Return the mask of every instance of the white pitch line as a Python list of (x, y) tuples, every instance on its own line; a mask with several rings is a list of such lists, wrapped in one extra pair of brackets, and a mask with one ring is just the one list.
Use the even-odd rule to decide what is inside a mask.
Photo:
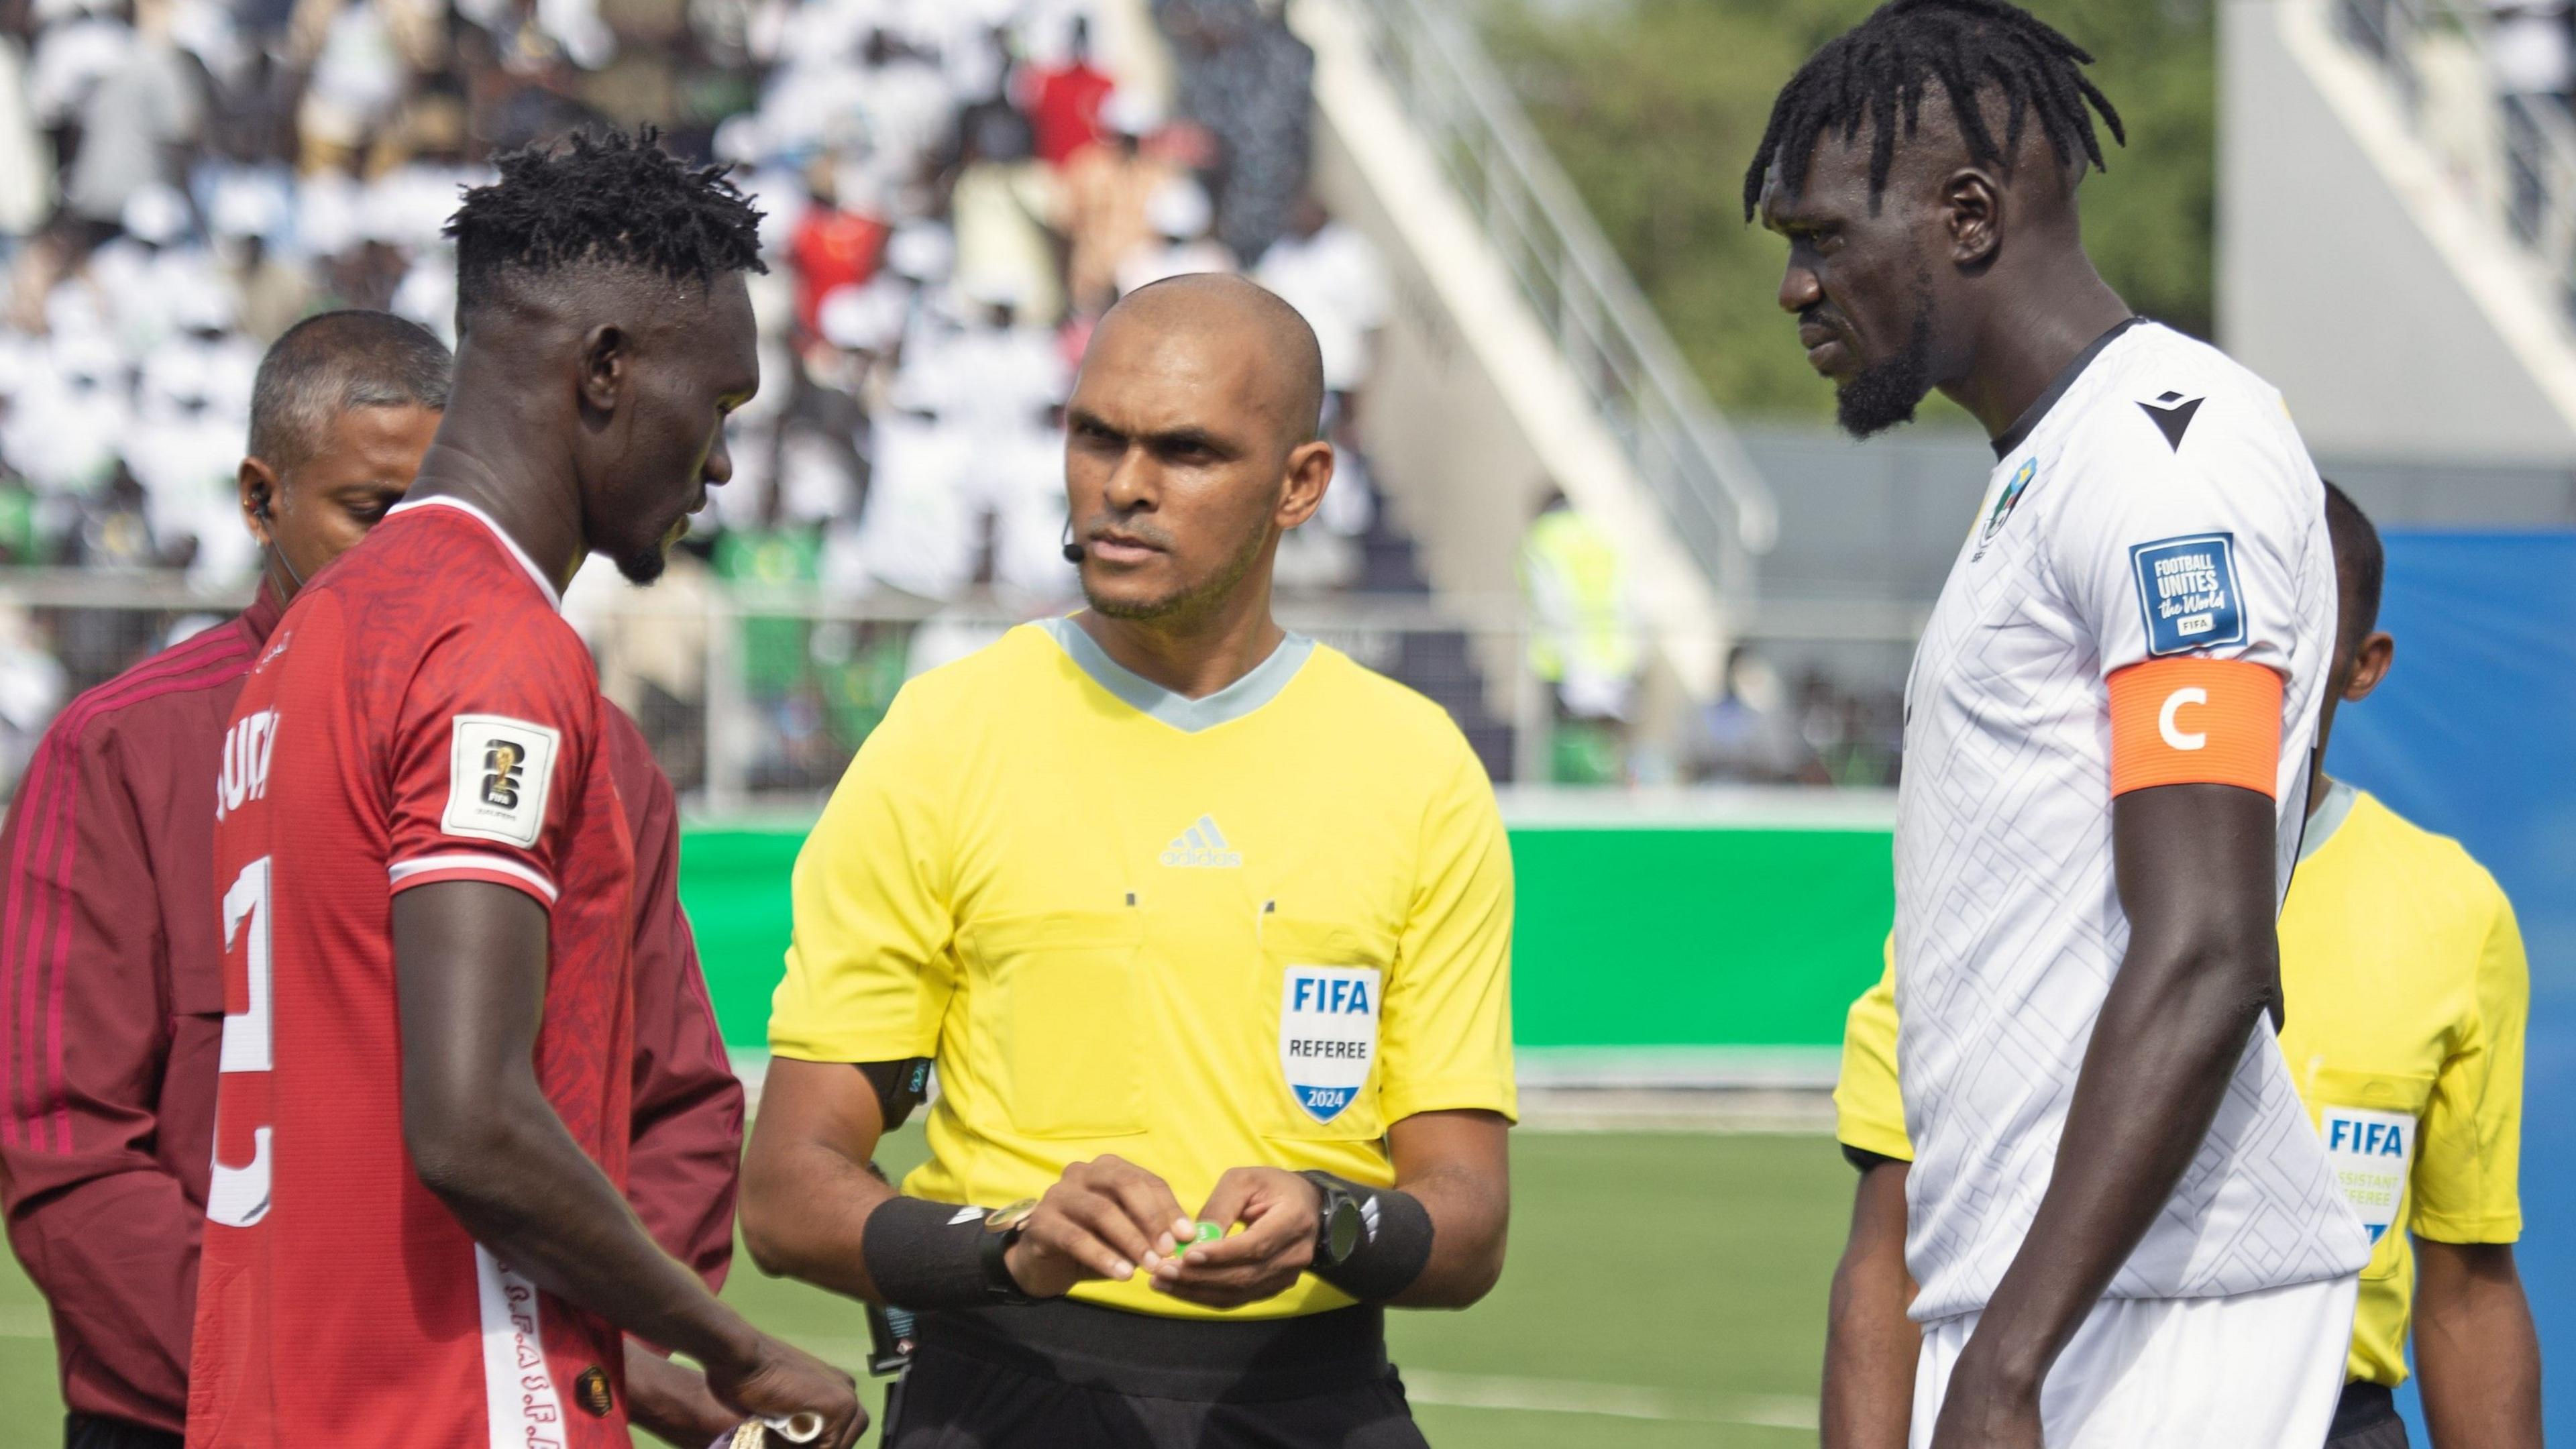
[(1409, 1400), (1437, 1406), (1753, 1426), (1812, 1432), (1818, 1427), (1814, 1401), (1790, 1396), (1686, 1394), (1646, 1387), (1573, 1380), (1473, 1375), (1404, 1368), (1401, 1373)]

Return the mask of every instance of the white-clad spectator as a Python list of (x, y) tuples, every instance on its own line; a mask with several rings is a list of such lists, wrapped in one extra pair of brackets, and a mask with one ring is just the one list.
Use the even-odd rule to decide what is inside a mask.
[(166, 557), (188, 557), (192, 573), (208, 580), (237, 578), (256, 568), (256, 548), (240, 525), (234, 478), (247, 418), (226, 414), (215, 405), (212, 354), (191, 345), (160, 348), (147, 362), (140, 380), (133, 427), (120, 446), (124, 462), (146, 494), (146, 516), (153, 536)]
[[(222, 301), (228, 290), (211, 256), (188, 237), (192, 221), (186, 200), (173, 188), (156, 182), (134, 190), (122, 211), (122, 234), (98, 247), (87, 267), (125, 357), (139, 362), (186, 326), (184, 319)], [(231, 326), (228, 313), (219, 326)]]
[(972, 581), (977, 560), (977, 511), (962, 482), (976, 439), (946, 425), (936, 412), (936, 403), (916, 375), (898, 375), (888, 407), (873, 419), (870, 486), (858, 545), (868, 575), (884, 584), (927, 599), (952, 599)]
[(294, 234), (301, 253), (317, 259), (338, 256), (356, 248), (364, 238), (366, 189), (356, 176), (337, 167), (303, 173), (295, 192)]
[(55, 159), (51, 141), (37, 126), (32, 101), (32, 76), (27, 52), (16, 36), (0, 36), (0, 234), (23, 237), (39, 228), (50, 213)]
[(1065, 363), (1052, 333), (1045, 328), (1020, 325), (1019, 296), (993, 279), (962, 279), (967, 323), (925, 359), (906, 361), (944, 421), (981, 439), (1043, 426), (1050, 410), (1065, 396), (1069, 383)]
[(65, 695), (67, 683), (66, 671), (47, 647), (44, 637), (24, 608), (12, 605), (0, 607), (0, 770), (14, 781), (23, 769)]
[(403, 95), (407, 69), (392, 26), (378, 6), (362, 1), (342, 5), (323, 27), (296, 121), (308, 169), (352, 157), (392, 116)]
[(1230, 251), (1210, 235), (1214, 209), (1205, 189), (1193, 180), (1177, 177), (1162, 184), (1147, 201), (1146, 220), (1154, 238), (1121, 258), (1116, 275), (1118, 291), (1122, 296), (1154, 282), (1185, 274), (1236, 271), (1236, 260)]
[(255, 351), (273, 341), (304, 315), (314, 295), (314, 280), (309, 269), (282, 254), (281, 243), (291, 236), (296, 194), (290, 177), (275, 170), (240, 168), (222, 174), (208, 187), (207, 217), (216, 255), (244, 341)]
[(173, 158), (197, 133), (204, 113), (196, 66), (171, 42), (165, 21), (137, 28), (133, 43), (98, 76), (78, 105), (82, 139), (65, 185), (65, 206), (73, 215), (97, 222), (116, 222), (133, 192), (152, 183), (176, 180)]
[(1056, 176), (1029, 149), (1026, 127), (1007, 124), (1002, 117), (986, 114), (966, 126), (963, 165), (952, 191), (950, 204), (957, 251), (955, 266), (961, 289), (998, 288), (1011, 294), (1023, 317), (1051, 324), (1065, 309), (1056, 244), (1044, 220), (1060, 211)]
[(112, 474), (130, 419), (125, 365), (111, 341), (101, 332), (57, 334), (53, 337), (47, 370), (21, 396), (0, 436), (0, 450), (42, 491), (63, 494), (85, 493)]
[(880, 356), (891, 352), (904, 335), (911, 307), (913, 283), (889, 272), (882, 272), (865, 284), (837, 288), (825, 295), (818, 309), (818, 328), (827, 342), (842, 351)]
[(959, 99), (942, 71), (885, 30), (871, 33), (862, 45), (855, 103), (865, 127), (865, 164), (874, 175), (881, 194), (899, 195), (919, 185), (931, 159), (946, 144), (955, 122)]
[(38, 0), (34, 15), (41, 28), (31, 52), (28, 99), (39, 125), (51, 127), (74, 121), (100, 79), (122, 65), (136, 43), (132, 27), (114, 13), (109, 0)]
[(1385, 266), (1375, 246), (1355, 229), (1333, 218), (1311, 192), (1292, 211), (1288, 230), (1264, 252), (1253, 273), (1255, 279), (1295, 307), (1317, 334), (1327, 392), (1348, 395), (1359, 389), (1367, 378), (1376, 336), (1388, 317), (1390, 298)]
[(1068, 516), (1063, 485), (1063, 436), (1053, 426), (1030, 426), (996, 438), (976, 455), (977, 466), (983, 471), (982, 489), (991, 505), (992, 576), (995, 589), (1023, 611), (1070, 598), (1079, 589), (1078, 575), (1062, 554)]
[(2488, 29), (2485, 48), (2494, 86), (2500, 94), (2565, 97), (2576, 85), (2576, 64), (2571, 61), (2569, 5), (2566, 0), (2487, 0)]

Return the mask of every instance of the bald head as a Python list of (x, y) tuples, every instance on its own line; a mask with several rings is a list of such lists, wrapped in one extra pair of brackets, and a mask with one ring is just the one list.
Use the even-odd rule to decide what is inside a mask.
[(1317, 437), (1324, 386), (1317, 343), (1307, 323), (1282, 299), (1237, 276), (1194, 274), (1139, 288), (1110, 311), (1092, 336), (1067, 409), (1067, 507), (1081, 541), (1085, 597), (1100, 616), (1136, 621), (1200, 621), (1230, 609), (1265, 607), (1277, 538), (1312, 516), (1332, 478), (1333, 448)]
[(1293, 306), (1261, 286), (1233, 274), (1196, 272), (1158, 281), (1128, 294), (1106, 314), (1090, 345), (1093, 356), (1108, 348), (1147, 348), (1191, 361), (1199, 369), (1228, 375), (1238, 402), (1273, 424), (1281, 452), (1318, 437), (1325, 390), (1320, 349), (1312, 328)]

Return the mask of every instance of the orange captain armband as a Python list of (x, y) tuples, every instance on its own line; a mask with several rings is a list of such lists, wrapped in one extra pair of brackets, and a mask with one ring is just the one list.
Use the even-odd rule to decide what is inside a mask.
[(2115, 797), (2142, 788), (2185, 783), (2210, 783), (2237, 786), (2277, 799), (2283, 680), (2273, 669), (2247, 660), (2176, 657), (2145, 661), (2119, 670), (2109, 677), (2112, 760), (2111, 792)]

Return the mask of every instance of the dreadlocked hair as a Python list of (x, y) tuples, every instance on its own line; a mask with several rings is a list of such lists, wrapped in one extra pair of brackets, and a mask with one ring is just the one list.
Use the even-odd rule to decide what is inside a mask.
[(457, 245), (459, 314), (483, 304), (508, 274), (541, 274), (584, 263), (622, 264), (674, 281), (708, 284), (728, 272), (767, 270), (759, 255), (759, 212), (727, 178), (726, 166), (688, 167), (660, 148), (657, 130), (647, 125), (636, 132), (574, 133), (564, 146), (533, 145), (498, 157), (499, 181), (467, 190), (444, 232)]
[[(2107, 169), (2091, 115), (2097, 110), (2116, 143), (2125, 144), (2125, 131), (2115, 107), (2079, 68), (2095, 58), (2061, 33), (2007, 0), (1892, 0), (1811, 56), (1780, 92), (1744, 181), (1743, 202), (1748, 221), (1758, 208), (1767, 169), (1776, 159), (1785, 191), (1803, 189), (1816, 143), (1830, 129), (1847, 145), (1855, 141), (1865, 118), (1872, 124), (1871, 197), (1883, 192), (1895, 157), (1899, 115), (1910, 138), (1929, 84), (1939, 81), (1974, 162), (2001, 167), (2018, 147), (2027, 122), (2035, 116), (2062, 166), (2081, 157), (2095, 169)], [(1976, 97), (1990, 87), (2006, 101), (2005, 127), (2000, 146)]]

